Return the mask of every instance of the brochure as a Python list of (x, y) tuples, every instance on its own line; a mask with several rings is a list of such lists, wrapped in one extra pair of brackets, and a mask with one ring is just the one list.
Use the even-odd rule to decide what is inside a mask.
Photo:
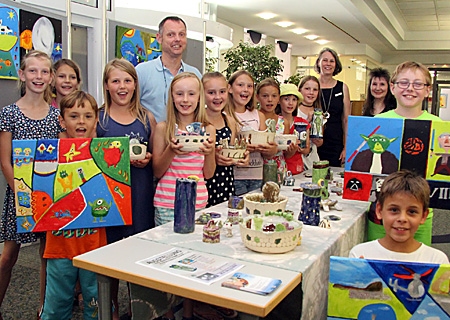
[(232, 262), (224, 258), (207, 255), (185, 249), (177, 248), (173, 248), (163, 253), (135, 262), (138, 264), (188, 279), (206, 284), (210, 284), (226, 277), (243, 267), (243, 265)]
[(282, 281), (278, 279), (270, 278), (259, 276), (238, 272), (235, 272), (232, 277), (222, 283), (222, 286), (240, 290), (258, 294), (265, 295), (269, 294), (279, 287)]

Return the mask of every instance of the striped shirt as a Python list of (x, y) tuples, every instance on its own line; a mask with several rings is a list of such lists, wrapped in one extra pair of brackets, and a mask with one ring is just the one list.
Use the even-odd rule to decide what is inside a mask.
[(174, 209), (175, 191), (177, 178), (186, 178), (189, 176), (195, 175), (200, 179), (197, 184), (196, 211), (207, 206), (208, 194), (203, 175), (204, 156), (196, 152), (192, 152), (186, 155), (176, 155), (172, 161), (172, 162), (162, 178), (158, 182), (154, 199), (154, 206)]

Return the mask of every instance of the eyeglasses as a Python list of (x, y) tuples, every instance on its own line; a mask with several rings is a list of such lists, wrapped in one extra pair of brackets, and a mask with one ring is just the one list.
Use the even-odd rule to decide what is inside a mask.
[(411, 84), (413, 88), (417, 90), (421, 90), (422, 89), (426, 86), (429, 86), (429, 84), (420, 82), (411, 82), (405, 80), (396, 82), (395, 83), (399, 88), (404, 89), (408, 89)]

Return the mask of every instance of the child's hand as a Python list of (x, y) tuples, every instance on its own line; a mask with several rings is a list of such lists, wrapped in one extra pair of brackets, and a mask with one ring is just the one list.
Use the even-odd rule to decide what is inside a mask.
[(215, 155), (216, 165), (225, 166), (229, 166), (233, 165), (233, 159), (222, 155), (220, 152), (222, 150), (222, 146), (220, 146), (215, 149)]
[(291, 143), (288, 147), (284, 152), (284, 154), (286, 158), (290, 158), (297, 152), (298, 148), (298, 146), (296, 142), (291, 142)]
[(240, 167), (243, 166), (248, 166), (249, 164), (250, 157), (250, 153), (247, 149), (247, 151), (245, 151), (244, 155), (244, 159), (239, 159), (236, 164), (236, 166)]
[(168, 147), (172, 150), (172, 152), (176, 154), (177, 155), (185, 155), (189, 153), (189, 151), (181, 151), (181, 148), (183, 148), (183, 145), (181, 143), (177, 143), (175, 139), (172, 139), (172, 140)]
[(278, 151), (278, 144), (275, 142), (270, 142), (266, 144), (262, 144), (258, 145), (257, 151), (261, 152), (262, 155), (268, 157), (273, 157)]
[(311, 142), (317, 146), (318, 147), (322, 146), (323, 142), (323, 138), (311, 138)]
[(146, 155), (144, 159), (140, 160), (132, 160), (131, 159), (130, 164), (138, 168), (143, 168), (148, 165), (152, 157), (152, 155), (150, 152), (146, 152)]
[(212, 141), (208, 138), (203, 142), (203, 146), (200, 146), (198, 153), (205, 155), (208, 155), (214, 152), (215, 147)]
[(258, 151), (258, 145), (248, 144), (247, 145), (247, 150), (250, 152)]

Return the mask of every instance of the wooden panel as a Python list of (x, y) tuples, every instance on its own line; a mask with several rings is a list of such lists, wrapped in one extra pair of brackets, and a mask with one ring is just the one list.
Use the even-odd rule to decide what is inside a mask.
[(362, 115), (362, 109), (365, 101), (363, 100), (359, 100), (361, 101), (351, 101), (351, 115), (360, 116)]

